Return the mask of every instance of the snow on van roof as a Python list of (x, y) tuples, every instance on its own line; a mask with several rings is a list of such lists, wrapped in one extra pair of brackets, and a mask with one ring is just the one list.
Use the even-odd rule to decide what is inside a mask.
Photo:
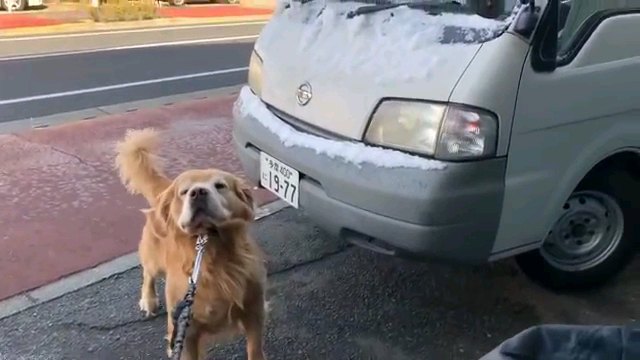
[(273, 134), (277, 135), (285, 147), (299, 147), (313, 150), (316, 154), (325, 155), (333, 159), (341, 159), (346, 162), (360, 166), (365, 163), (371, 164), (378, 167), (391, 168), (416, 168), (426, 170), (440, 170), (446, 167), (445, 162), (427, 159), (398, 151), (365, 145), (359, 142), (339, 141), (323, 138), (298, 131), (275, 116), (256, 95), (255, 96), (248, 86), (244, 86), (240, 92), (239, 96), (234, 105), (234, 116), (239, 117), (249, 116), (256, 119)]
[(372, 77), (377, 83), (402, 80), (425, 79), (444, 59), (439, 59), (438, 52), (443, 47), (458, 47), (476, 45), (493, 38), (509, 25), (513, 15), (504, 20), (489, 19), (476, 15), (457, 13), (443, 13), (439, 15), (430, 15), (426, 11), (405, 6), (347, 18), (349, 12), (367, 4), (352, 1), (318, 0), (307, 2), (280, 0), (273, 17), (264, 28), (256, 45), (257, 50), (267, 49), (282, 40), (281, 33), (300, 33), (300, 44), (287, 46), (287, 56), (297, 57), (313, 63), (311, 70), (317, 75), (337, 73)]

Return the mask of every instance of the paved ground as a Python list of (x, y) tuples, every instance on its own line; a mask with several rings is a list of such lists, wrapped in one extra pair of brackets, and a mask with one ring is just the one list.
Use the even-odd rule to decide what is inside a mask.
[[(266, 350), (271, 359), (323, 359), (466, 360), (477, 359), (504, 339), (531, 325), (556, 322), (622, 324), (634, 321), (640, 314), (637, 302), (640, 295), (640, 281), (635, 275), (640, 269), (638, 262), (615, 283), (597, 292), (581, 295), (555, 295), (534, 287), (507, 262), (476, 268), (465, 268), (410, 262), (376, 255), (361, 249), (350, 247), (316, 229), (303, 215), (292, 209), (287, 209), (261, 221), (254, 227), (254, 233), (269, 256), (271, 313)], [(0, 359), (58, 360), (162, 359), (163, 355), (164, 314), (150, 320), (142, 320), (136, 308), (140, 275), (138, 268), (1, 321), (3, 335), (0, 339)], [(214, 348), (211, 355), (218, 359), (244, 359), (242, 340)]]
[[(65, 42), (58, 51), (72, 46), (81, 50), (84, 43), (103, 46), (118, 44), (124, 48), (116, 50), (104, 50), (86, 53), (73, 52), (66, 55), (29, 57), (10, 60), (0, 58), (0, 83), (9, 85), (0, 87), (0, 122), (33, 118), (64, 112), (113, 104), (241, 84), (246, 81), (246, 69), (254, 40), (264, 24), (240, 24), (227, 26), (202, 26), (172, 31), (168, 30), (130, 33), (125, 31), (106, 34), (78, 36), (73, 43), (63, 37), (51, 39), (45, 38), (18, 42), (13, 40), (6, 44), (0, 39), (0, 47), (17, 51), (40, 48), (56, 49), (56, 42)], [(126, 47), (177, 40), (179, 45), (138, 48)], [(218, 43), (188, 44), (192, 40), (199, 39), (209, 41), (222, 40)]]
[[(5, 199), (0, 204), (0, 227), (3, 231), (0, 241), (0, 273), (2, 277), (0, 300), (136, 250), (143, 218), (138, 210), (145, 205), (142, 199), (127, 194), (117, 177), (113, 164), (115, 142), (121, 139), (128, 128), (154, 127), (165, 131), (164, 153), (169, 165), (168, 172), (174, 175), (187, 168), (215, 166), (238, 174), (242, 172), (231, 145), (231, 109), (236, 94), (223, 96), (114, 115), (55, 127), (10, 134), (0, 134), (0, 198)], [(261, 203), (273, 200), (273, 196), (262, 190), (256, 195)]]

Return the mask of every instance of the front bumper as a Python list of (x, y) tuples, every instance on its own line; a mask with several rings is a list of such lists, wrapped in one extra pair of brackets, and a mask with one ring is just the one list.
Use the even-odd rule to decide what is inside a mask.
[(487, 262), (493, 246), (501, 214), (506, 162), (504, 158), (464, 163), (447, 163), (445, 168), (440, 170), (427, 170), (403, 167), (383, 168), (367, 163), (358, 166), (340, 159), (318, 154), (312, 149), (295, 146), (285, 147), (279, 138), (257, 120), (254, 114), (235, 112), (233, 138), (237, 153), (248, 177), (259, 182), (259, 153), (263, 151), (300, 171), (299, 197), (300, 207), (322, 228), (355, 244), (382, 253), (406, 257), (438, 259), (473, 264)]

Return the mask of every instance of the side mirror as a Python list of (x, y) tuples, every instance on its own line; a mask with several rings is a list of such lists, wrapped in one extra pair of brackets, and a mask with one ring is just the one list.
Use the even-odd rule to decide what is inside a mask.
[(555, 70), (557, 66), (559, 10), (559, 0), (549, 0), (546, 8), (541, 17), (538, 28), (532, 42), (531, 63), (534, 70), (540, 72), (551, 72)]
[(565, 27), (567, 19), (571, 9), (571, 5), (569, 3), (562, 1), (559, 6), (559, 19), (558, 26), (559, 26), (558, 30), (561, 31)]
[(515, 32), (527, 38), (529, 38), (535, 29), (540, 17), (539, 14), (539, 8), (535, 4), (535, 0), (529, 0), (526, 7), (522, 11), (518, 17), (514, 26), (514, 32)]
[(503, 10), (505, 6), (505, 0), (467, 0), (466, 3), (477, 15), (487, 18), (494, 19), (498, 18), (499, 16), (503, 14)]

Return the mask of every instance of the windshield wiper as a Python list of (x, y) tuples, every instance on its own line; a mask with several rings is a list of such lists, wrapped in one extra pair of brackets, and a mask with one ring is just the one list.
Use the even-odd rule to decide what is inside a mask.
[(347, 13), (347, 18), (350, 19), (360, 15), (369, 14), (399, 7), (406, 6), (412, 9), (421, 9), (435, 15), (445, 12), (467, 12), (464, 6), (459, 1), (451, 1), (444, 3), (435, 3), (432, 1), (420, 1), (418, 2), (405, 2), (386, 4), (366, 5), (358, 8)]

